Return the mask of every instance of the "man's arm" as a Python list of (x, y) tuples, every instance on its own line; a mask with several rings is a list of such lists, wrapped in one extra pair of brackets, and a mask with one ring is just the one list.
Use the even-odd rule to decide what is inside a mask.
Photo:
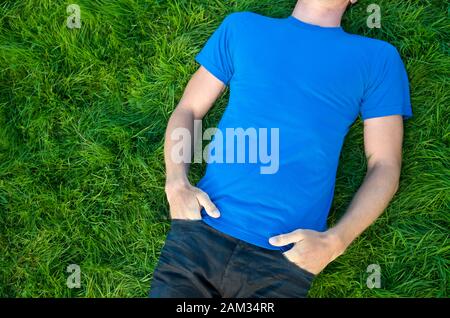
[(195, 187), (190, 184), (187, 176), (189, 168), (189, 163), (178, 163), (174, 161), (171, 154), (173, 146), (179, 142), (171, 138), (172, 132), (178, 128), (183, 128), (188, 130), (192, 139), (190, 143), (187, 139), (183, 147), (186, 151), (190, 146), (192, 154), (194, 130), (194, 120), (201, 120), (212, 106), (223, 91), (226, 86), (202, 66), (194, 73), (187, 85), (180, 101), (170, 118), (166, 129), (164, 151), (166, 170), (166, 180), (165, 189), (170, 208), (171, 217), (177, 219), (201, 219), (200, 215), (201, 207), (204, 207), (207, 213), (213, 217), (220, 217), (219, 212), (206, 193)]
[(403, 122), (400, 115), (369, 119), (364, 121), (364, 140), (366, 156), (368, 159), (368, 167), (366, 176), (364, 181), (351, 203), (346, 213), (336, 226), (329, 230), (338, 236), (342, 242), (344, 247), (346, 247), (380, 216), (392, 198), (398, 188), (401, 166), (403, 131)]
[(357, 237), (382, 214), (398, 188), (401, 165), (401, 158), (403, 135), (403, 121), (400, 115), (388, 116), (364, 120), (364, 139), (365, 151), (368, 162), (367, 172), (364, 181), (356, 193), (345, 214), (335, 226), (324, 232), (300, 229), (290, 233), (277, 236), (270, 240), (271, 244), (279, 246), (295, 243), (293, 248), (285, 253), (286, 257), (296, 263), (301, 267), (315, 274), (319, 273), (332, 261), (344, 252), (351, 243)]

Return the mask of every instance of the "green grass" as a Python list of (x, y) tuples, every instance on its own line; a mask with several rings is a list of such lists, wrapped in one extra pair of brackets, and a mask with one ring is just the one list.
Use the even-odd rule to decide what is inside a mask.
[[(189, 1), (135, 0), (100, 1), (82, 0), (60, 1), (44, 0), (0, 1), (0, 297), (146, 297), (150, 285), (152, 273), (169, 227), (167, 219), (168, 211), (164, 191), (163, 137), (166, 123), (196, 65), (193, 58), (208, 37), (228, 12), (248, 10), (271, 16), (283, 17), (291, 13), (295, 1), (236, 0), (232, 1), (196, 0)], [(365, 23), (368, 0), (355, 5), (345, 16), (344, 27), (347, 31), (387, 40), (399, 48), (409, 74), (414, 116), (405, 126), (404, 161), (400, 189), (384, 215), (315, 280), (310, 297), (449, 297), (449, 187), (449, 114), (450, 96), (449, 19), (446, 1), (378, 0), (382, 10), (382, 29), (368, 29)], [(365, 170), (361, 123), (359, 119), (352, 128), (344, 145), (330, 220), (330, 225), (342, 214), (362, 180)], [(81, 8), (82, 28), (70, 30), (66, 26), (66, 5), (76, 2)], [(380, 264), (382, 272), (382, 289), (366, 288), (367, 265)], [(73, 263), (81, 265), (81, 289), (66, 288), (67, 266)], [(208, 116), (205, 126), (216, 124), (226, 104), (225, 94)], [(193, 183), (200, 178), (205, 165), (193, 165), (191, 176)]]

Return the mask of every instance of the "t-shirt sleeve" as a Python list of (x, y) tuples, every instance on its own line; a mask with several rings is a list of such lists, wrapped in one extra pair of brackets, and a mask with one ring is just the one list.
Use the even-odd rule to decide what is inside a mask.
[(195, 60), (204, 67), (212, 74), (227, 86), (232, 77), (234, 71), (233, 67), (232, 52), (231, 18), (232, 14), (229, 14), (222, 22), (219, 27), (215, 30), (199, 53), (196, 55)]
[(363, 120), (371, 118), (393, 115), (402, 115), (404, 120), (412, 117), (412, 112), (410, 100), (409, 86), (408, 77), (404, 65), (396, 48), (388, 43), (374, 58), (367, 87), (366, 87), (360, 108), (360, 113)]

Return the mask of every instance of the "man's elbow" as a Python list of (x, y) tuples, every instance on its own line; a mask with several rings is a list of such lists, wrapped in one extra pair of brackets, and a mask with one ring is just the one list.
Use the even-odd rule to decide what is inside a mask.
[(367, 173), (368, 175), (375, 174), (379, 176), (379, 177), (387, 182), (392, 190), (392, 194), (394, 194), (398, 191), (399, 187), (400, 176), (401, 170), (401, 163), (397, 162), (377, 162), (369, 165)]
[(197, 120), (202, 120), (205, 114), (205, 113), (199, 109), (203, 107), (201, 107), (197, 106), (202, 104), (198, 103), (196, 104), (194, 103), (185, 101), (181, 101), (177, 106), (174, 112), (175, 113), (176, 111), (179, 115), (183, 116)]

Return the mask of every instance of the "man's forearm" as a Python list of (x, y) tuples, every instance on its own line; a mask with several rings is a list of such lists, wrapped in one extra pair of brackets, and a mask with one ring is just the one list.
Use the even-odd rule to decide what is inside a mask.
[[(170, 118), (166, 132), (165, 145), (166, 181), (165, 190), (170, 207), (170, 215), (172, 219), (197, 220), (201, 218), (201, 209), (203, 208), (210, 217), (216, 218), (220, 217), (220, 212), (205, 192), (198, 188), (191, 185), (188, 179), (188, 172), (194, 146), (194, 130), (202, 128), (195, 125), (194, 120), (198, 119), (202, 116), (195, 115), (191, 110), (179, 105)], [(178, 155), (173, 152), (181, 151), (189, 152), (183, 156), (180, 162)], [(182, 140), (177, 140), (177, 136), (181, 136)], [(180, 129), (179, 133), (176, 129)]]
[[(182, 107), (177, 107), (170, 118), (168, 124), (165, 136), (164, 153), (166, 169), (166, 186), (171, 185), (188, 183), (188, 178), (189, 162), (182, 162), (178, 163), (173, 161), (172, 150), (174, 145), (180, 141), (173, 140), (172, 135), (173, 131), (178, 128), (183, 128), (189, 131), (190, 136), (193, 136), (194, 124), (194, 116), (192, 112)], [(183, 151), (192, 151), (193, 147), (193, 138), (189, 140), (184, 140)]]
[(365, 179), (355, 195), (343, 217), (338, 222), (335, 226), (329, 229), (327, 233), (334, 237), (338, 243), (338, 254), (343, 253), (353, 240), (357, 237), (379, 217), (387, 206), (398, 188), (399, 173), (400, 169), (397, 164), (376, 164), (368, 170)]

